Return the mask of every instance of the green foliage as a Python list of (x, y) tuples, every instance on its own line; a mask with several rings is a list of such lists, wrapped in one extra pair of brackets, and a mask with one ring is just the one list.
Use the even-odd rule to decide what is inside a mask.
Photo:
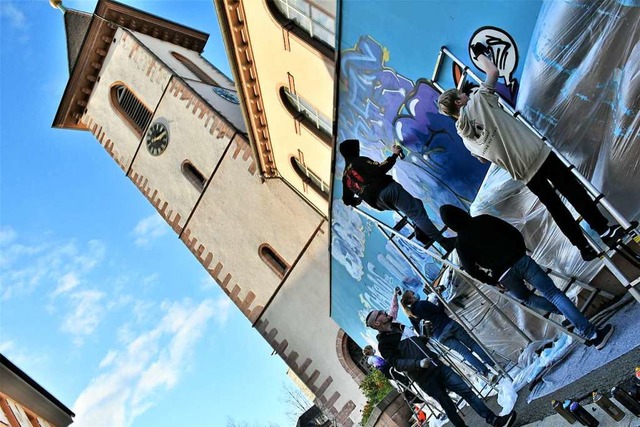
[(388, 393), (392, 391), (393, 387), (388, 380), (378, 369), (372, 369), (370, 373), (365, 378), (360, 385), (360, 388), (367, 399), (367, 402), (362, 412), (362, 418), (361, 425), (364, 426), (367, 422), (373, 410), (378, 403), (386, 397)]

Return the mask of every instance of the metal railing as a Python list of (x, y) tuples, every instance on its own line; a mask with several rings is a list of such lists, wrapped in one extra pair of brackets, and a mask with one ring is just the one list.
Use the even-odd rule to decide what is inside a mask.
[[(606, 198), (604, 194), (599, 190), (585, 177), (579, 172), (575, 166), (564, 157), (551, 143), (548, 138), (543, 135), (528, 122), (519, 111), (515, 110), (506, 102), (498, 96), (500, 106), (513, 117), (521, 122), (550, 148), (570, 171), (593, 198), (596, 203), (600, 205), (621, 225), (634, 241), (640, 240), (640, 233)], [(461, 60), (454, 55), (446, 46), (442, 46), (438, 54), (431, 79), (431, 83), (443, 93), (444, 89), (437, 81), (445, 56), (462, 68), (461, 78), (457, 85), (459, 90), (465, 82), (465, 76), (469, 76), (479, 84), (483, 81)], [(605, 265), (621, 284), (626, 287), (636, 300), (640, 302), (640, 291), (636, 288), (640, 283), (640, 278), (630, 279), (615, 264), (604, 250), (602, 258)], [(601, 248), (588, 234), (584, 233), (591, 244)]]

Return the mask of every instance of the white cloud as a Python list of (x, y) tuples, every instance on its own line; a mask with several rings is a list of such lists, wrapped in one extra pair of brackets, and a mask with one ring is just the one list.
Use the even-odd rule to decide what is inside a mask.
[(200, 282), (200, 289), (206, 291), (217, 288), (217, 284), (213, 278), (209, 275), (205, 275)]
[[(3, 248), (0, 255), (0, 273), (2, 277), (2, 292), (1, 299), (6, 300), (19, 296), (29, 295), (44, 284), (50, 289), (56, 287), (55, 296), (64, 290), (64, 286), (69, 286), (68, 290), (74, 287), (72, 276), (81, 281), (80, 277), (92, 270), (104, 259), (105, 247), (101, 242), (94, 240), (87, 242), (86, 247), (79, 247), (75, 241), (71, 240), (64, 242), (38, 242), (34, 244), (26, 244), (14, 241)], [(62, 279), (67, 275), (69, 275), (66, 279)], [(68, 280), (65, 285), (64, 280)]]
[(5, 0), (0, 1), (0, 18), (5, 21), (7, 21), (12, 28), (18, 32), (18, 41), (25, 44), (29, 39), (28, 32), (29, 24), (23, 11), (19, 9), (16, 5), (9, 1)]
[(8, 334), (3, 331), (3, 338), (0, 344), (0, 352), (13, 363), (20, 368), (31, 372), (35, 369), (42, 369), (42, 367), (47, 366), (49, 362), (47, 353), (33, 351), (33, 348), (27, 348), (17, 343), (14, 340), (5, 338)]
[(79, 346), (83, 344), (84, 337), (93, 333), (103, 318), (106, 312), (105, 308), (101, 304), (101, 300), (106, 296), (103, 292), (92, 290), (73, 292), (69, 299), (70, 311), (65, 317), (61, 326), (61, 330), (74, 336), (74, 343)]
[(219, 298), (215, 300), (215, 313), (216, 311), (215, 318), (216, 322), (221, 326), (226, 325), (228, 318), (230, 309), (232, 306), (232, 301), (225, 296)]
[(17, 234), (13, 228), (9, 226), (4, 226), (0, 228), (0, 246), (4, 246), (14, 241), (17, 236)]
[(194, 347), (204, 332), (210, 320), (218, 315), (219, 310), (225, 311), (224, 304), (210, 299), (195, 305), (191, 300), (162, 304), (163, 317), (156, 322), (155, 327), (132, 336), (125, 349), (119, 350), (110, 350), (100, 364), (102, 371), (99, 376), (95, 377), (81, 393), (73, 406), (75, 414), (74, 427), (131, 426), (135, 418), (156, 404), (162, 393), (175, 386), (190, 365)]
[(116, 358), (118, 354), (115, 350), (110, 350), (107, 354), (102, 360), (99, 364), (99, 368), (103, 368), (107, 367), (113, 363)]
[(26, 29), (27, 23), (26, 18), (23, 12), (15, 6), (12, 2), (8, 1), (4, 1), (0, 3), (0, 17), (7, 19), (13, 28), (22, 29)]
[(52, 296), (55, 297), (61, 294), (68, 292), (78, 286), (80, 282), (75, 272), (69, 272), (58, 279), (58, 285), (54, 292), (53, 292)]
[(140, 220), (133, 230), (133, 234), (135, 238), (135, 245), (139, 247), (147, 246), (153, 240), (159, 238), (168, 233), (170, 229), (168, 225), (160, 215), (155, 213), (150, 216)]
[(15, 349), (15, 344), (13, 341), (7, 340), (9, 341), (1, 341), (0, 344), (0, 353), (5, 354), (7, 354)]

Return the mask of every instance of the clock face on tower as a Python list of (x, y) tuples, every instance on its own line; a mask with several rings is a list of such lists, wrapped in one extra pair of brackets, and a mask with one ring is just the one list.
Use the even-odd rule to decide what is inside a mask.
[(146, 146), (150, 154), (154, 156), (158, 156), (164, 152), (168, 144), (169, 140), (169, 135), (168, 130), (164, 124), (159, 122), (154, 122), (150, 127), (147, 133), (146, 138)]
[(235, 104), (239, 104), (239, 100), (236, 94), (233, 92), (229, 90), (219, 87), (215, 86), (211, 89), (219, 96), (226, 100)]

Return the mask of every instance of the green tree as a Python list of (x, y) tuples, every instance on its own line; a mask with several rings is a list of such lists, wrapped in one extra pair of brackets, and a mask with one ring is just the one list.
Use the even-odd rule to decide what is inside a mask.
[(360, 388), (367, 399), (367, 402), (362, 412), (362, 418), (361, 425), (365, 425), (370, 417), (371, 413), (377, 404), (394, 389), (386, 377), (377, 369), (372, 369), (370, 373), (365, 378), (360, 385)]

